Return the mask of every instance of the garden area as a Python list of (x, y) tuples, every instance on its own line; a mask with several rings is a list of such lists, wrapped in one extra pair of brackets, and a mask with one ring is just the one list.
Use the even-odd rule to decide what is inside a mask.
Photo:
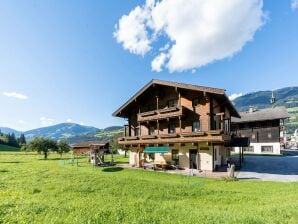
[[(283, 183), (248, 181), (237, 181), (217, 180), (141, 170), (125, 169), (118, 167), (95, 167), (88, 163), (88, 157), (78, 157), (74, 164), (69, 153), (61, 155), (54, 153), (50, 153), (46, 161), (42, 155), (35, 152), (17, 152), (1, 150), (0, 155), (0, 223), (131, 223), (280, 223), (297, 223), (298, 217), (298, 183)], [(116, 155), (116, 162), (127, 162), (127, 158), (121, 155)]]

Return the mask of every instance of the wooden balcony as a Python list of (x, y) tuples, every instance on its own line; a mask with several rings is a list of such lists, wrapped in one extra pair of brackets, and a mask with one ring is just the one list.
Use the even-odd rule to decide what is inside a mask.
[(176, 107), (171, 107), (157, 110), (140, 113), (137, 116), (137, 121), (140, 122), (144, 122), (154, 120), (160, 120), (169, 118), (174, 117), (178, 117), (183, 115), (183, 108), (180, 106), (174, 106)]
[(198, 132), (165, 134), (153, 135), (136, 136), (130, 137), (122, 137), (118, 139), (118, 143), (122, 145), (143, 144), (156, 144), (177, 143), (181, 143), (202, 142), (223, 142), (227, 141), (231, 139), (230, 135), (225, 134), (222, 130), (212, 130), (208, 131), (202, 131)]

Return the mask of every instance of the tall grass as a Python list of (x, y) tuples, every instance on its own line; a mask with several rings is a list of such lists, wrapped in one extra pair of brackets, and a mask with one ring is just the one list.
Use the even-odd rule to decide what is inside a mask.
[(43, 160), (42, 155), (12, 153), (0, 154), (0, 223), (297, 223), (298, 217), (298, 183), (279, 183), (250, 181), (234, 181), (228, 182), (220, 180), (213, 180), (202, 178), (147, 171), (116, 168), (100, 168), (91, 166), (88, 162), (86, 157), (80, 157), (78, 165), (72, 163), (68, 156), (64, 156), (63, 160), (53, 154), (47, 160)]

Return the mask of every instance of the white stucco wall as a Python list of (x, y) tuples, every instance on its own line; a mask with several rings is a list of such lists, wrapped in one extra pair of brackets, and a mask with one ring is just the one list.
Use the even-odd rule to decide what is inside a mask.
[[(189, 150), (198, 150), (197, 159), (197, 164), (199, 170), (213, 171), (212, 163), (213, 165), (212, 159), (213, 161), (212, 154), (213, 146), (211, 146), (206, 143), (199, 143), (199, 146), (196, 146), (190, 143), (186, 143), (183, 147), (179, 144), (174, 144), (174, 146), (171, 146), (169, 153), (162, 154), (158, 153), (155, 154), (155, 162), (159, 162), (164, 161), (172, 162), (172, 150), (179, 150), (179, 167), (189, 169)], [(214, 161), (214, 166), (217, 165), (219, 166), (222, 165), (222, 160), (225, 164), (226, 160), (226, 149), (222, 146), (214, 146), (217, 157), (216, 161)], [(129, 156), (129, 164), (132, 166), (138, 166), (138, 154), (136, 148), (131, 148)], [(148, 160), (147, 156), (145, 160)]]
[[(278, 142), (273, 142), (271, 143), (251, 143), (250, 146), (254, 147), (254, 152), (250, 152), (248, 153), (264, 154), (270, 154), (269, 152), (262, 152), (261, 148), (263, 147), (261, 146), (273, 146), (273, 153), (270, 153), (273, 154), (280, 154), (280, 143)], [(239, 153), (240, 149), (239, 147), (235, 147), (234, 150), (237, 153)]]
[(129, 164), (132, 166), (136, 166), (137, 165), (136, 161), (137, 155), (136, 151), (130, 151), (129, 156)]

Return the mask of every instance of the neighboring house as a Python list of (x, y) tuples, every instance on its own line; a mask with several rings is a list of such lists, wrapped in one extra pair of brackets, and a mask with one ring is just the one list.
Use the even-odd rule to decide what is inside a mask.
[(109, 141), (91, 141), (89, 142), (83, 142), (77, 143), (72, 146), (73, 152), (74, 154), (78, 154), (94, 152), (94, 151), (103, 150), (108, 151), (109, 149)]
[[(241, 118), (232, 118), (232, 122), (231, 129), (235, 136), (246, 137), (250, 138), (250, 146), (243, 148), (244, 152), (255, 153), (265, 153), (280, 154), (281, 143), (283, 143), (283, 139), (282, 137), (285, 130), (284, 127), (284, 120), (290, 117), (285, 107), (277, 107), (262, 109), (257, 109), (250, 107), (249, 111), (240, 113)], [(239, 147), (235, 147), (235, 152), (239, 152)]]
[(201, 170), (214, 171), (218, 167), (226, 165), (230, 155), (230, 149), (224, 145), (231, 141), (230, 129), (231, 117), (240, 117), (238, 113), (226, 95), (224, 89), (213, 88), (187, 84), (156, 80), (152, 80), (127, 101), (126, 103), (113, 113), (113, 116), (121, 117), (127, 119), (128, 123), (124, 129), (124, 136), (118, 139), (118, 143), (131, 151), (129, 162), (131, 166), (141, 167), (144, 160), (162, 164), (166, 163), (176, 164), (181, 168), (192, 168)]

